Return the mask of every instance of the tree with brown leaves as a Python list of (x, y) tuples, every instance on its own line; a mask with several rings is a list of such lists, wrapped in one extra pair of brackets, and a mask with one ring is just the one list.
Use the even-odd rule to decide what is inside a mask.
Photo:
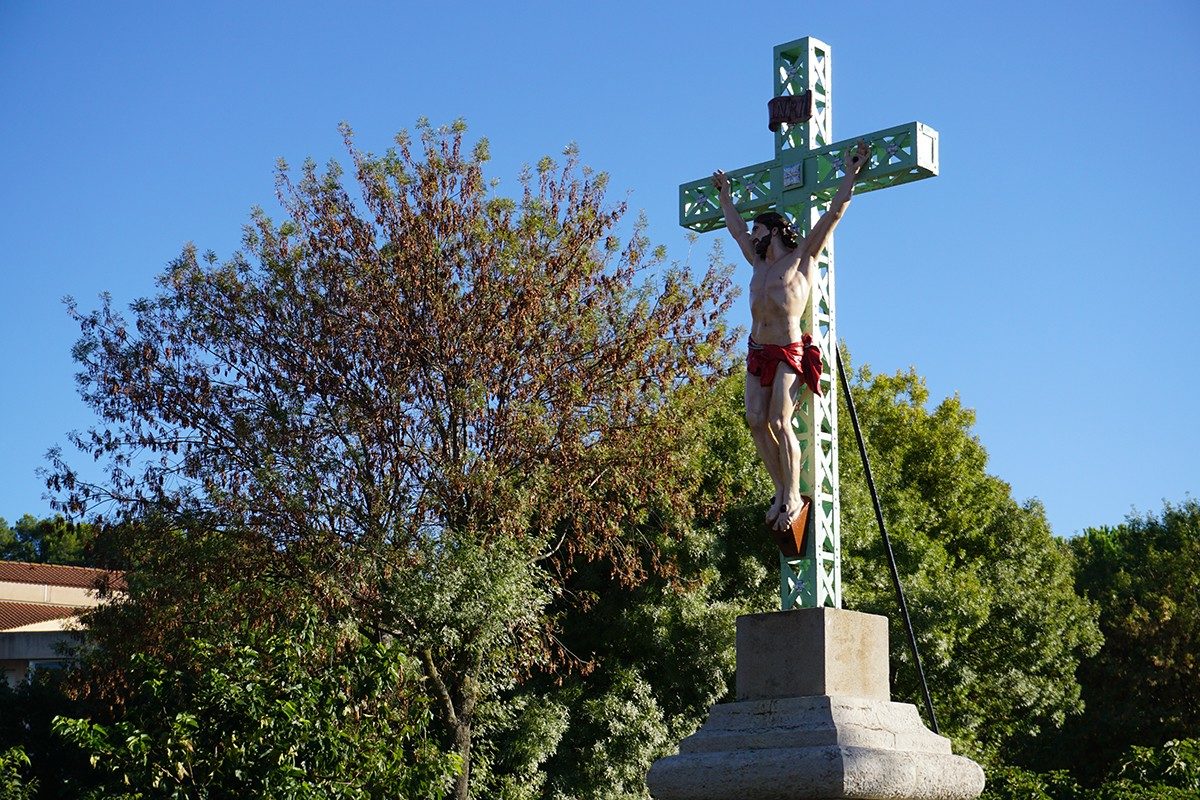
[(258, 210), (246, 229), (243, 249), (223, 264), (189, 246), (161, 277), (157, 296), (132, 303), (128, 320), (106, 297), (96, 312), (72, 310), (83, 331), (76, 348), (80, 390), (101, 421), (72, 442), (104, 465), (104, 481), (85, 481), (62, 453), (53, 453), (49, 484), (64, 511), (114, 520), (171, 515), (258, 543), (327, 604), (348, 610), (379, 637), (398, 637), (417, 656), (452, 747), (465, 762), (454, 796), (467, 798), (473, 724), (479, 702), (533, 670), (553, 668), (570, 656), (556, 645), (546, 607), (576, 563), (601, 560), (623, 581), (636, 582), (656, 560), (631, 533), (649, 512), (681, 514), (690, 448), (687, 432), (704, 407), (706, 392), (727, 365), (731, 341), (722, 319), (732, 296), (729, 269), (715, 261), (697, 280), (650, 245), (640, 220), (622, 244), (616, 233), (626, 208), (605, 201), (606, 176), (581, 167), (572, 148), (561, 166), (546, 158), (522, 176), (520, 198), (501, 197), (485, 178), (486, 140), (466, 149), (462, 124), (436, 131), (423, 123), (418, 145), (402, 133), (382, 157), (359, 151), (343, 129), (361, 199), (353, 199), (335, 162), (323, 172), (307, 162), (296, 181), (282, 163), (276, 187), (287, 218), (279, 225)]

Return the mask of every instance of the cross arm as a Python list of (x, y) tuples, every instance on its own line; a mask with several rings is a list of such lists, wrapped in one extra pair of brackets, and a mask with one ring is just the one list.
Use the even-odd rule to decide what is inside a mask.
[[(842, 155), (860, 139), (867, 142), (870, 149), (870, 161), (855, 184), (854, 193), (858, 194), (936, 176), (938, 172), (938, 132), (918, 121), (845, 140), (808, 151), (785, 151), (778, 159), (728, 171), (733, 201), (740, 215), (747, 218), (776, 206), (829, 201), (844, 175)], [(702, 233), (722, 227), (724, 220), (716, 190), (707, 177), (680, 185), (680, 225)]]
[[(779, 187), (781, 183), (781, 173), (777, 162), (770, 161), (726, 171), (726, 176), (729, 180), (732, 200), (740, 215), (745, 219), (768, 210), (777, 203)], [(704, 178), (680, 185), (680, 225), (704, 233), (724, 226), (724, 217), (721, 207), (718, 190), (712, 185), (711, 178)]]

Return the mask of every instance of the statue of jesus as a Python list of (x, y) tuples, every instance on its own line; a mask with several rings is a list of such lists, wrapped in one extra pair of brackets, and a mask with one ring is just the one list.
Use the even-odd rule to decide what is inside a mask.
[(812, 342), (811, 333), (803, 331), (801, 322), (809, 302), (812, 277), (818, 256), (850, 203), (855, 180), (869, 159), (869, 148), (861, 140), (845, 160), (845, 175), (829, 207), (802, 242), (788, 218), (777, 212), (766, 212), (755, 217), (750, 230), (732, 203), (729, 179), (718, 169), (711, 180), (719, 195), (726, 225), (753, 270), (749, 291), (752, 321), (745, 388), (746, 417), (758, 452), (775, 486), (775, 496), (765, 518), (769, 527), (785, 532), (800, 516), (804, 508), (799, 489), (801, 447), (790, 422), (803, 384), (815, 393), (820, 394), (821, 352)]

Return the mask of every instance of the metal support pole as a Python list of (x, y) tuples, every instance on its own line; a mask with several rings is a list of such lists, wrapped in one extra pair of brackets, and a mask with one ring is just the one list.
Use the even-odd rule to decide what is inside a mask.
[(934, 733), (940, 734), (925, 675), (918, 651), (918, 647), (902, 587), (894, 554), (886, 528), (868, 457), (840, 351), (840, 347), (835, 348), (839, 381), (842, 387), (857, 443), (874, 509), (877, 522), (885, 548), (892, 578), (921, 685), (925, 705)]

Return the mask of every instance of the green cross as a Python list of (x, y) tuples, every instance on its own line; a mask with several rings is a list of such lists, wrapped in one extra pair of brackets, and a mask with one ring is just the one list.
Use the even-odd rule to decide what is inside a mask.
[[(854, 188), (855, 195), (938, 175), (938, 133), (918, 121), (833, 143), (830, 46), (810, 36), (774, 47), (774, 97), (811, 93), (812, 114), (808, 121), (782, 125), (775, 133), (775, 159), (728, 171), (734, 204), (745, 220), (770, 209), (788, 213), (804, 235), (821, 216), (844, 174), (843, 155), (861, 139), (870, 147), (870, 161)], [(780, 555), (780, 597), (782, 609), (819, 606), (841, 607), (839, 491), (837, 477), (837, 402), (832, 366), (836, 346), (833, 247), (832, 239), (819, 256), (805, 324), (825, 358), (821, 397), (803, 392), (794, 422), (802, 447), (801, 491), (814, 499), (805, 553), (799, 559)], [(707, 177), (680, 185), (680, 225), (701, 233), (725, 226), (718, 195)]]

